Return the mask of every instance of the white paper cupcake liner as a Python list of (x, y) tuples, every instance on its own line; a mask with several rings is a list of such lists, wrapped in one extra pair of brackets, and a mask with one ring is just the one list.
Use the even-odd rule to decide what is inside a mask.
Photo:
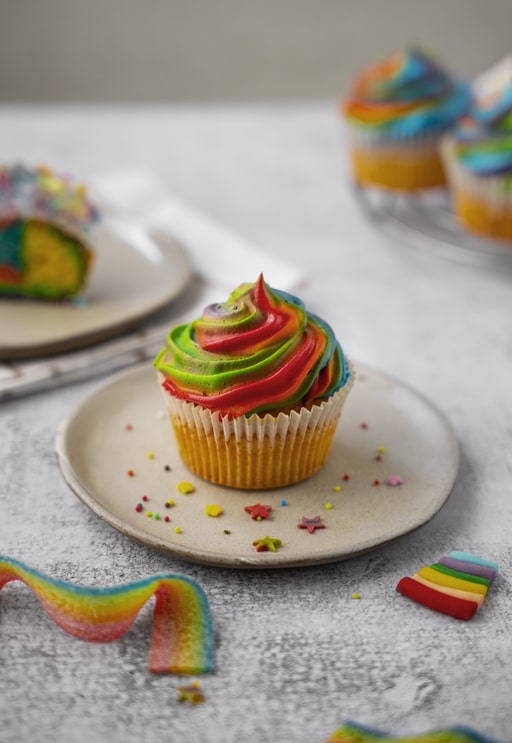
[[(271, 414), (244, 416), (233, 418), (177, 398), (163, 390), (166, 403), (182, 459), (191, 470), (207, 480), (232, 487), (260, 489), (287, 485), (309, 477), (325, 463), (342, 408), (353, 382), (353, 372), (345, 385), (326, 400), (299, 411), (281, 412), (276, 416)], [(160, 384), (166, 379), (161, 372), (157, 372)]]

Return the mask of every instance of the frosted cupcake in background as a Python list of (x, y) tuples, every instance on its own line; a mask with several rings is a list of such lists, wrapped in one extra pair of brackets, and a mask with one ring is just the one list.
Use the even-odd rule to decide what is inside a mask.
[(0, 166), (0, 295), (24, 297), (47, 300), (58, 300), (74, 296), (83, 289), (93, 259), (93, 249), (90, 239), (90, 228), (99, 218), (98, 212), (88, 199), (85, 186), (74, 183), (70, 177), (59, 175), (47, 167), (30, 167), (17, 164), (12, 166)]
[(352, 384), (353, 376), (340, 345), (327, 324), (307, 311), (301, 301), (291, 295), (269, 288), (261, 275), (255, 284), (243, 284), (233, 291), (225, 303), (207, 306), (199, 320), (172, 328), (154, 363), (164, 395), (181, 457), (190, 470), (207, 480), (221, 485), (249, 489), (275, 488), (298, 482), (312, 475), (326, 463), (343, 404)]
[(439, 151), (440, 139), (468, 109), (471, 99), (469, 85), (454, 79), (437, 64), (432, 57), (417, 49), (406, 49), (396, 52), (388, 58), (364, 69), (356, 79), (347, 97), (339, 106), (347, 126), (352, 169), (356, 184), (363, 186), (375, 186), (389, 190), (410, 191), (442, 186), (447, 182)]
[(454, 131), (443, 139), (442, 152), (450, 183), (454, 211), (462, 228), (481, 235), (512, 240), (512, 57), (508, 57), (474, 81), (474, 102), (467, 116), (462, 119)]

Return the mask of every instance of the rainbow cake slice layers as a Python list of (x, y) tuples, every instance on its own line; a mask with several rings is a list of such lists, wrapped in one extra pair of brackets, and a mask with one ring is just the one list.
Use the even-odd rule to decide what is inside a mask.
[(59, 300), (77, 295), (83, 288), (92, 263), (93, 251), (91, 232), (92, 225), (99, 220), (99, 212), (89, 200), (85, 186), (75, 184), (69, 176), (62, 176), (46, 167), (31, 168), (20, 164), (12, 166), (0, 166), (0, 296), (16, 296), (47, 300)]
[(397, 585), (396, 590), (411, 599), (434, 610), (447, 614), (457, 619), (470, 620), (482, 605), (498, 569), (497, 564), (460, 550), (454, 550), (431, 565), (423, 567), (412, 577), (403, 577)]

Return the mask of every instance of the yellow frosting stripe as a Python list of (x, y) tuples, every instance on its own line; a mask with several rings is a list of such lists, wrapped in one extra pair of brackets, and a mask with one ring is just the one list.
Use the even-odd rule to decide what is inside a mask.
[(415, 576), (415, 578), (422, 577), (431, 582), (437, 585), (448, 587), (460, 590), (483, 595), (485, 597), (487, 593), (487, 586), (456, 578), (437, 571), (429, 567), (425, 566), (419, 570)]

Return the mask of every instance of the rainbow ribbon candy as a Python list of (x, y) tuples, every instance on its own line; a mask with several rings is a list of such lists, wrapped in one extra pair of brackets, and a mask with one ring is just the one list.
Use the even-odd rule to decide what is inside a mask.
[(51, 578), (19, 561), (0, 555), (0, 591), (8, 582), (19, 580), (26, 584), (34, 593), (48, 615), (66, 632), (84, 641), (108, 642), (118, 639), (131, 627), (139, 611), (151, 597), (155, 597), (152, 637), (149, 658), (149, 671), (156, 673), (199, 674), (214, 671), (213, 646), (213, 629), (209, 605), (203, 589), (189, 578), (171, 574), (162, 574), (123, 585), (103, 588), (86, 587)]
[(466, 727), (454, 727), (436, 730), (420, 734), (401, 736), (394, 736), (351, 722), (347, 722), (329, 737), (326, 743), (498, 743), (489, 738), (485, 737)]

